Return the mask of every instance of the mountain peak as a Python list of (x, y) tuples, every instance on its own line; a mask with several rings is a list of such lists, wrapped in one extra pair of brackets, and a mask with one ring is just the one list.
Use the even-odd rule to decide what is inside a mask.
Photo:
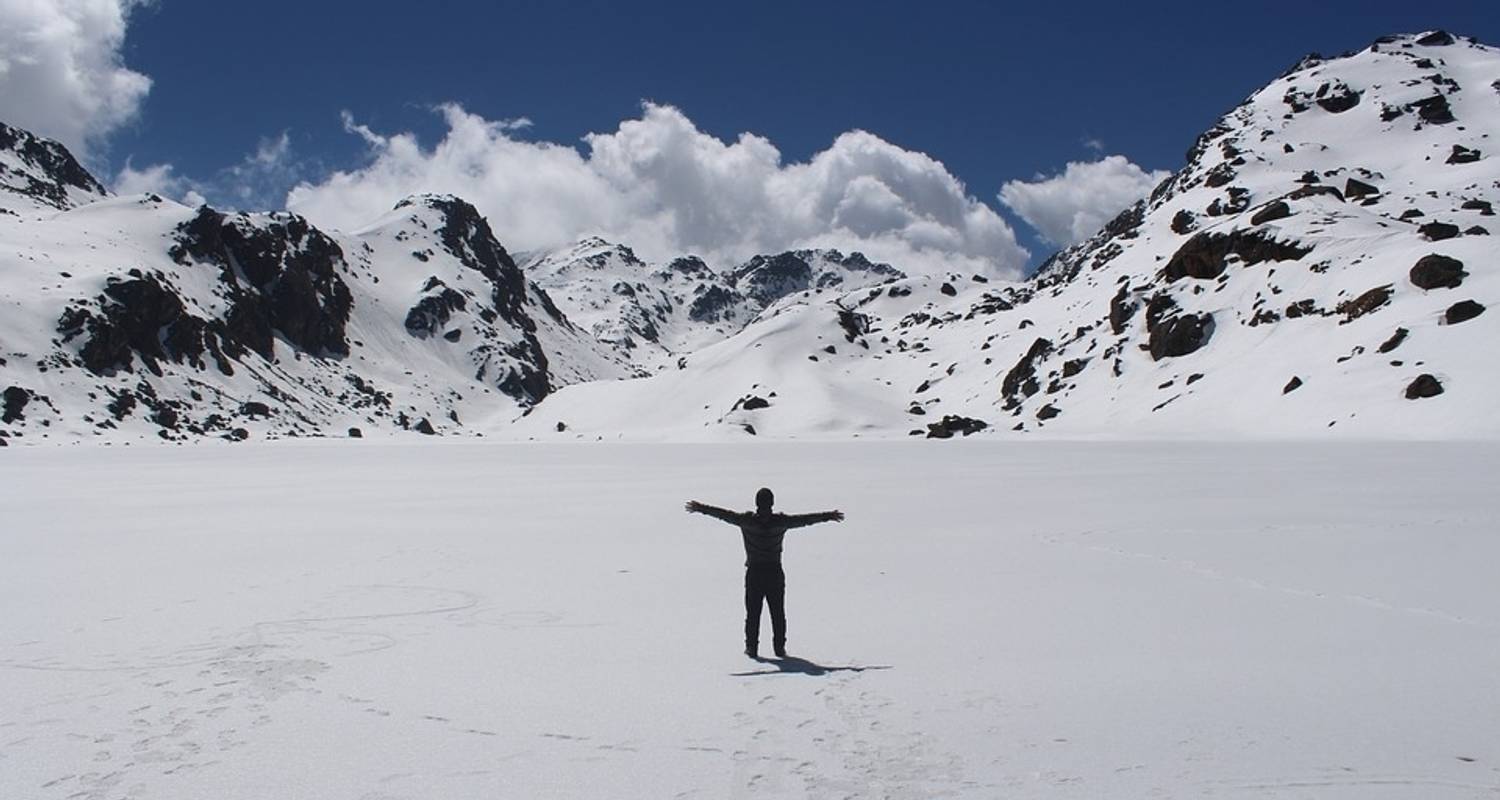
[(108, 192), (74, 157), (63, 144), (0, 122), (0, 191), (41, 206), (62, 210), (108, 196)]

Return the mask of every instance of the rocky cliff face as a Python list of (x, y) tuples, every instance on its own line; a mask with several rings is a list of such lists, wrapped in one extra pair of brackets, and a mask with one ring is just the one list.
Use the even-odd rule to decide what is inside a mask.
[(36, 136), (26, 131), (0, 123), (0, 214), (15, 215), (18, 210), (33, 210), (39, 208), (58, 211), (105, 197), (109, 194), (100, 183), (82, 167), (67, 149), (59, 143)]
[[(19, 441), (80, 437), (114, 439), (334, 435), (401, 430), (429, 433), (469, 431), (475, 419), (517, 413), (568, 382), (628, 376), (626, 361), (572, 325), (544, 292), (525, 277), (472, 205), (451, 196), (410, 197), (370, 228), (355, 235), (323, 232), (294, 214), (227, 214), (208, 207), (190, 209), (151, 195), (109, 199), (57, 144), (15, 133), (18, 150), (0, 161), (29, 163), (28, 186), (69, 187), (24, 198), (34, 207), (0, 219), (0, 240), (9, 245), (0, 274), (0, 388), (8, 393), (0, 439)], [(85, 189), (95, 201), (77, 205), (71, 201)]]

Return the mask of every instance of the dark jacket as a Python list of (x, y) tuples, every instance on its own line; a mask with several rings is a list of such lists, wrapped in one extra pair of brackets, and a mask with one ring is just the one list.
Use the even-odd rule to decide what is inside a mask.
[(785, 532), (790, 529), (835, 520), (837, 512), (821, 512), (797, 515), (774, 513), (764, 516), (754, 512), (735, 512), (711, 506), (703, 505), (700, 512), (740, 527), (746, 553), (746, 566), (761, 564), (779, 565)]

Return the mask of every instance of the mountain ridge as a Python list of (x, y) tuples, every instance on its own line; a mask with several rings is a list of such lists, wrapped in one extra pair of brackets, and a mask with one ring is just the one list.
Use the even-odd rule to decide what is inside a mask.
[(1500, 435), (1486, 409), (1500, 382), (1485, 356), (1500, 317), (1485, 310), (1500, 300), (1487, 224), (1500, 193), (1493, 143), (1500, 135), (1500, 52), (1469, 39), (1431, 32), (1389, 37), (1340, 58), (1307, 57), (1230, 111), (1194, 141), (1183, 167), (1087, 240), (1053, 254), (1030, 280), (1013, 283), (957, 274), (909, 277), (895, 267), (835, 250), (783, 251), (717, 270), (692, 255), (647, 265), (628, 246), (591, 238), (551, 251), (512, 256), (477, 209), (453, 195), (413, 195), (356, 232), (322, 231), (296, 215), (191, 209), (153, 195), (113, 198), (58, 144), (0, 126), (0, 245), (0, 390), (4, 397), (0, 442), (337, 436), (409, 431), (528, 438), (667, 438), (1027, 435), (1456, 437)]

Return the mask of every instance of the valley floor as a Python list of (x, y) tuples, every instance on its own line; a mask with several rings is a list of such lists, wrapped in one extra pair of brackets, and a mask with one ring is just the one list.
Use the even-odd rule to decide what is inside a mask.
[[(391, 444), (370, 441), (188, 446), (12, 448), (0, 454), (0, 798), (51, 798), (940, 797), (1500, 798), (1500, 540), (1499, 445), (893, 442), (660, 445)], [(685, 499), (746, 508), (759, 485), (772, 486), (784, 511), (845, 510), (848, 521), (789, 533), (785, 553), (793, 661), (752, 662), (740, 651), (742, 551), (734, 528), (681, 511)]]

